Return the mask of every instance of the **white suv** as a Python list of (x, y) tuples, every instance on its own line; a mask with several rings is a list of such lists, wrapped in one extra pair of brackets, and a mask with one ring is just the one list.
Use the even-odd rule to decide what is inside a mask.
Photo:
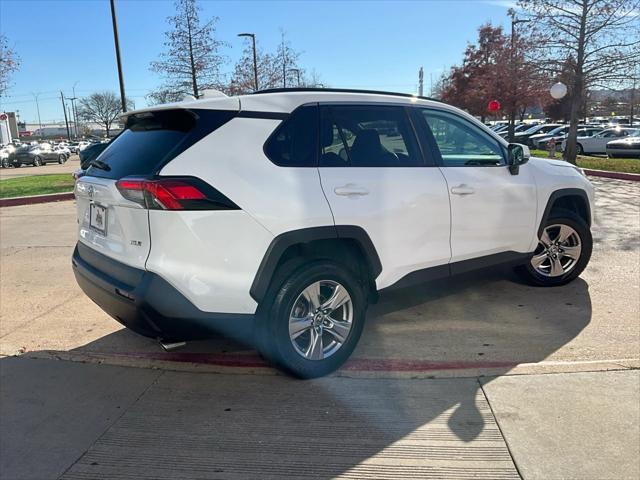
[(368, 303), (376, 300), (379, 291), (505, 262), (513, 264), (528, 282), (542, 286), (562, 285), (576, 278), (588, 263), (592, 248), (593, 188), (579, 169), (563, 161), (529, 158), (528, 148), (508, 143), (471, 116), (444, 103), (400, 94), (337, 90), (292, 89), (264, 91), (245, 96), (208, 98), (152, 107), (127, 113), (126, 127), (77, 182), (78, 243), (73, 255), (73, 268), (80, 288), (112, 317), (138, 333), (167, 342), (203, 338), (215, 331), (255, 344), (264, 356), (298, 377), (319, 377), (339, 367), (354, 350), (363, 328)]

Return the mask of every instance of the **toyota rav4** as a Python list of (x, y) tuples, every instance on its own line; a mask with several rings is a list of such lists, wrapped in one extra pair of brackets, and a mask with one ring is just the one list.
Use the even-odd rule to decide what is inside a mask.
[(125, 128), (76, 183), (78, 238), (72, 262), (76, 280), (87, 295), (112, 317), (137, 333), (166, 342), (203, 338), (217, 332), (253, 343), (266, 358), (300, 378), (324, 375), (339, 367), (353, 351), (363, 330), (368, 303), (375, 301), (380, 290), (408, 285), (499, 263), (510, 263), (527, 282), (539, 286), (559, 286), (576, 279), (588, 263), (592, 248), (593, 188), (579, 169), (564, 161), (530, 158), (527, 147), (508, 143), (467, 113), (438, 101), (391, 93), (319, 89), (288, 89), (231, 97), (212, 93), (211, 97), (152, 107), (124, 114)]

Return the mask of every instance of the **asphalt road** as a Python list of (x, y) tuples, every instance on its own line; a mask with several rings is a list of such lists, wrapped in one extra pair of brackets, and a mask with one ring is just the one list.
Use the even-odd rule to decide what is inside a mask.
[(594, 257), (581, 279), (558, 289), (537, 289), (520, 284), (507, 270), (484, 272), (385, 296), (370, 310), (364, 336), (352, 360), (334, 376), (304, 382), (277, 375), (248, 348), (221, 338), (191, 344), (178, 354), (163, 353), (156, 343), (123, 329), (88, 300), (76, 286), (69, 266), (76, 228), (73, 201), (0, 209), (0, 478), (27, 479), (320, 478), (445, 478), (460, 479), (639, 478), (640, 468), (640, 184), (596, 179), (597, 195)]

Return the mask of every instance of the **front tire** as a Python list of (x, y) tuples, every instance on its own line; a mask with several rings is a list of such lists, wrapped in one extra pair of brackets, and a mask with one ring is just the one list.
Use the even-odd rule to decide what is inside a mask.
[(41, 161), (39, 156), (38, 158), (37, 155), (33, 160), (33, 166), (36, 167), (40, 166), (41, 165)]
[(59, 155), (58, 159), (58, 163), (60, 164), (64, 164), (66, 160), (66, 157), (63, 155)]
[(553, 214), (545, 223), (536, 249), (529, 262), (516, 268), (516, 271), (523, 280), (532, 285), (547, 287), (565, 285), (579, 276), (588, 264), (592, 251), (592, 236), (589, 228), (584, 220), (572, 211), (562, 210)]
[(334, 262), (326, 261), (316, 261), (302, 266), (287, 278), (276, 292), (263, 325), (258, 330), (260, 337), (258, 343), (262, 354), (282, 369), (300, 378), (313, 378), (327, 375), (341, 366), (349, 357), (355, 348), (363, 329), (367, 304), (366, 296), (361, 284), (352, 272)]
[(582, 155), (584, 154), (584, 150), (582, 145), (579, 143), (577, 143), (576, 147), (576, 151), (577, 155)]

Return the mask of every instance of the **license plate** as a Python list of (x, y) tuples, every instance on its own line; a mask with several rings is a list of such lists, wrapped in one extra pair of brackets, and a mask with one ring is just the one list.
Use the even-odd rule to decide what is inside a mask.
[(107, 216), (107, 208), (97, 204), (91, 202), (90, 207), (90, 227), (98, 231), (103, 234), (106, 234)]

